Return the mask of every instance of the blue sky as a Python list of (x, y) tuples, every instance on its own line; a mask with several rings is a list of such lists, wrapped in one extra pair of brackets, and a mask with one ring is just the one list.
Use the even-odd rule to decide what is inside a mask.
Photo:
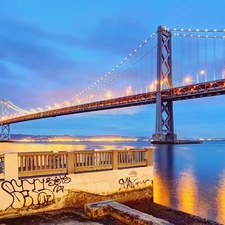
[[(166, 26), (170, 28), (215, 29), (225, 29), (224, 12), (225, 4), (224, 0), (207, 1), (197, 0), (184, 1), (174, 0), (167, 1), (133, 0), (69, 0), (65, 1), (53, 0), (2, 0), (0, 10), (0, 99), (6, 98), (23, 109), (36, 108), (40, 106), (51, 104), (57, 101), (63, 101), (72, 97), (92, 84), (113, 68), (151, 34), (156, 31), (159, 25)], [(137, 136), (151, 136), (155, 128), (155, 105), (149, 105), (136, 107), (60, 117), (20, 123), (11, 125), (11, 133), (32, 134), (106, 135), (111, 134)], [(224, 96), (184, 101), (174, 103), (174, 114), (175, 130), (179, 137), (225, 137), (224, 130)]]

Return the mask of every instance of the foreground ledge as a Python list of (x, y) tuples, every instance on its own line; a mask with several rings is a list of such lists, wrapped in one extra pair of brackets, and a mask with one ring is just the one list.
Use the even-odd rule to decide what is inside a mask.
[(110, 216), (127, 224), (134, 225), (173, 225), (167, 221), (152, 216), (129, 207), (119, 203), (112, 200), (106, 200), (108, 201), (104, 201), (87, 204), (85, 205), (84, 209), (87, 215), (91, 218), (98, 218), (106, 216)]

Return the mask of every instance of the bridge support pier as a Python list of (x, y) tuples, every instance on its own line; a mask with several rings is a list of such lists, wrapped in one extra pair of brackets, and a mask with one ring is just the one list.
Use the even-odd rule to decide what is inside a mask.
[(156, 123), (155, 134), (153, 134), (152, 139), (153, 139), (152, 143), (175, 143), (177, 139), (177, 135), (174, 132), (173, 109), (173, 101), (162, 101), (161, 91), (162, 91), (164, 85), (168, 89), (172, 88), (172, 58), (171, 37), (171, 32), (164, 28), (159, 26), (157, 31), (158, 35), (157, 46), (157, 71), (156, 104)]
[[(3, 124), (1, 121), (1, 139), (0, 141), (3, 142), (10, 141), (10, 125), (8, 124)], [(2, 116), (1, 120), (4, 120), (2, 119), (9, 116), (9, 104), (7, 100), (3, 99), (1, 102), (2, 113), (1, 117)]]

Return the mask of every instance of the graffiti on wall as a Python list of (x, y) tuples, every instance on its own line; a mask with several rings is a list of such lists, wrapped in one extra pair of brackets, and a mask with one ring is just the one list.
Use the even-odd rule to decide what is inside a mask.
[(46, 179), (46, 183), (47, 183), (49, 187), (53, 187), (53, 192), (56, 192), (57, 193), (61, 191), (64, 192), (64, 185), (70, 182), (71, 180), (71, 178), (70, 178), (65, 175), (66, 176), (57, 176), (53, 178), (48, 178)]
[(64, 185), (70, 182), (71, 180), (70, 178), (65, 175), (63, 176), (57, 176), (53, 178), (42, 178), (32, 179), (24, 179), (16, 181), (17, 180), (13, 179), (9, 181), (5, 181), (1, 184), (1, 188), (6, 192), (8, 193), (10, 198), (11, 198), (9, 206), (4, 210), (6, 210), (10, 208), (17, 209), (34, 205), (46, 205), (54, 201), (55, 198), (54, 193), (58, 193), (59, 191), (64, 192)]
[(123, 189), (129, 189), (129, 188), (133, 189), (139, 187), (144, 184), (145, 186), (147, 182), (151, 182), (151, 180), (149, 179), (142, 180), (136, 176), (138, 175), (136, 171), (128, 171), (130, 172), (126, 173), (126, 177), (124, 178), (119, 179), (118, 183), (119, 183), (120, 186), (119, 191)]

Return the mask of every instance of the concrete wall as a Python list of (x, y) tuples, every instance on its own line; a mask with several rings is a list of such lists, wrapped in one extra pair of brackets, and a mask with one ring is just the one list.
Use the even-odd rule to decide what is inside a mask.
[[(152, 165), (147, 167), (142, 167), (127, 169), (96, 172), (62, 175), (39, 177), (26, 178), (22, 179), (18, 179), (18, 174), (6, 174), (5, 179), (0, 182), (0, 218), (6, 217), (10, 217), (29, 214), (39, 212), (55, 210), (68, 207), (83, 208), (85, 204), (93, 202), (111, 199), (122, 203), (131, 200), (146, 198), (152, 198), (153, 194), (153, 169)], [(10, 167), (14, 167), (12, 163)]]

